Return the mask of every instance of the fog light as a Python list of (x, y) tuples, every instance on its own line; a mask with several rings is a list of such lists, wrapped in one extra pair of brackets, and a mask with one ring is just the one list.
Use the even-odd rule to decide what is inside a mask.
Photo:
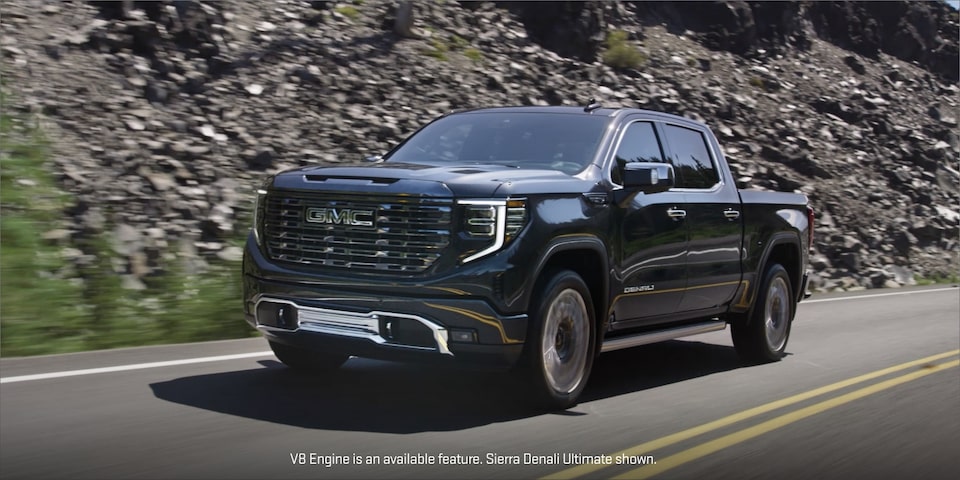
[(295, 307), (291, 305), (282, 305), (277, 309), (276, 322), (278, 327), (288, 329), (293, 329), (297, 328), (298, 318), (297, 312)]
[(378, 316), (380, 336), (392, 344), (425, 347), (436, 347), (436, 342), (433, 332), (429, 327), (413, 319), (396, 317)]
[(450, 340), (451, 342), (470, 343), (476, 343), (477, 341), (476, 332), (472, 330), (459, 330), (451, 329), (449, 332)]
[(292, 330), (296, 330), (299, 325), (299, 316), (296, 306), (292, 304), (268, 301), (261, 301), (256, 308), (256, 318), (257, 324), (271, 327)]

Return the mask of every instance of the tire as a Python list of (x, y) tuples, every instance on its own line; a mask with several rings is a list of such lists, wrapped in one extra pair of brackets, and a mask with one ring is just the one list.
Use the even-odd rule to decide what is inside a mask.
[(536, 303), (533, 308), (524, 356), (521, 366), (522, 379), (529, 390), (534, 404), (549, 409), (565, 409), (575, 405), (586, 385), (592, 366), (595, 354), (595, 327), (593, 305), (587, 286), (577, 273), (567, 270), (561, 270), (552, 273), (532, 297)]
[(735, 349), (741, 358), (750, 363), (767, 363), (779, 361), (785, 356), (785, 351), (796, 309), (796, 301), (788, 274), (781, 264), (773, 264), (766, 270), (757, 299), (746, 322), (736, 322), (731, 325), (732, 337)]
[(276, 357), (284, 364), (288, 367), (299, 372), (312, 373), (320, 373), (335, 370), (348, 360), (349, 356), (316, 352), (298, 348), (272, 341), (268, 342)]

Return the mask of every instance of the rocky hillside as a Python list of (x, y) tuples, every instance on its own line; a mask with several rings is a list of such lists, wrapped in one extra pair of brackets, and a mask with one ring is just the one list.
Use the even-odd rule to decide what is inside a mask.
[(414, 4), (413, 39), (394, 34), (395, 4), (372, 2), (334, 3), (281, 0), (274, 2), (109, 2), (69, 3), (5, 1), (0, 12), (4, 112), (37, 114), (55, 150), (53, 174), (74, 199), (62, 225), (51, 225), (46, 238), (61, 245), (73, 262), (90, 262), (90, 253), (70, 247), (86, 237), (112, 231), (115, 249), (124, 259), (119, 268), (134, 287), (138, 278), (162, 272), (172, 257), (237, 259), (239, 250), (229, 242), (246, 232), (253, 188), (272, 171), (313, 163), (354, 163), (365, 155), (382, 152), (429, 119), (450, 109), (513, 104), (583, 104), (593, 96), (606, 105), (657, 109), (705, 121), (715, 128), (743, 186), (808, 193), (819, 214), (815, 286), (825, 289), (895, 286), (913, 282), (913, 277), (957, 274), (960, 216), (957, 13), (941, 2), (819, 2), (547, 3), (428, 2)]

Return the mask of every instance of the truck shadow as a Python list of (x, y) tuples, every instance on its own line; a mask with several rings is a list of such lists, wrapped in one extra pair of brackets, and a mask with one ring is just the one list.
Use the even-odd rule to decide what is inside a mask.
[[(251, 419), (312, 429), (398, 433), (457, 430), (540, 415), (546, 412), (530, 406), (517, 397), (518, 385), (503, 373), (468, 371), (438, 366), (417, 366), (353, 358), (337, 371), (319, 377), (294, 373), (275, 360), (260, 361), (264, 368), (185, 377), (149, 385), (157, 398), (179, 404)], [(594, 366), (593, 374), (581, 401), (588, 402), (651, 389), (744, 366), (731, 347), (691, 341), (670, 341), (602, 355)], [(576, 407), (558, 414), (581, 415)]]

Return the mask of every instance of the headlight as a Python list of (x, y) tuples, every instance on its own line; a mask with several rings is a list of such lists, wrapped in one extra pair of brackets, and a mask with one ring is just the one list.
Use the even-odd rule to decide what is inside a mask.
[(470, 236), (477, 237), (495, 237), (498, 227), (498, 216), (499, 205), (493, 205), (468, 203), (465, 209), (465, 222), (464, 229)]
[(260, 229), (264, 215), (266, 190), (261, 188), (256, 190), (256, 195), (254, 200), (253, 221), (252, 229), (256, 243), (259, 247), (261, 244)]
[(512, 199), (510, 200), (459, 200), (457, 204), (464, 205), (464, 231), (468, 237), (480, 240), (485, 239), (489, 240), (486, 247), (469, 255), (462, 259), (462, 263), (467, 263), (499, 250), (518, 234), (527, 220), (525, 199)]

